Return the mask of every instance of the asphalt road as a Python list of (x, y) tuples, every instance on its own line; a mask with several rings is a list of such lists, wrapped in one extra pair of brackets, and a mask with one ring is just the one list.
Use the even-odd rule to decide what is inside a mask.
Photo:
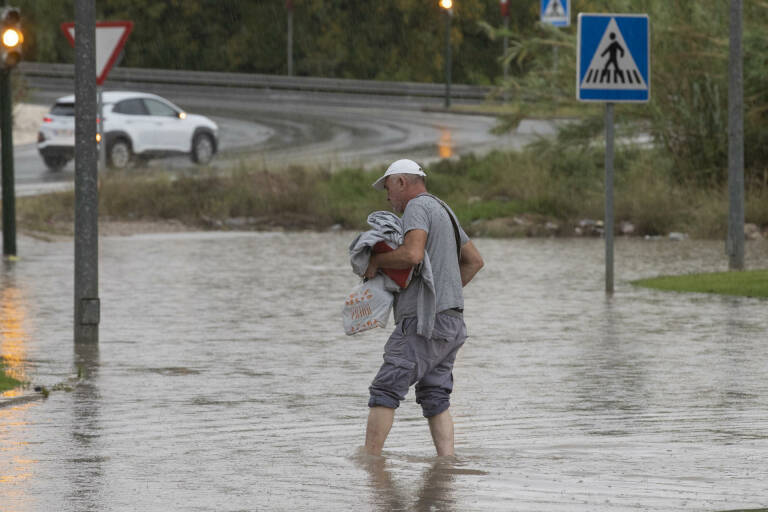
[[(536, 133), (549, 134), (553, 130), (547, 122), (525, 122), (516, 133), (495, 136), (489, 132), (496, 122), (494, 117), (425, 111), (425, 107), (440, 107), (443, 101), (438, 98), (344, 94), (170, 85), (158, 85), (147, 91), (162, 95), (190, 112), (208, 115), (220, 125), (220, 153), (210, 165), (216, 169), (225, 169), (242, 165), (252, 168), (276, 170), (295, 164), (334, 170), (350, 166), (371, 167), (384, 165), (393, 160), (406, 157), (428, 164), (437, 159), (475, 152), (482, 153), (495, 149), (513, 149), (527, 143)], [(74, 166), (72, 162), (63, 170), (55, 173), (47, 171), (33, 144), (16, 147), (15, 158), (17, 193), (22, 195), (70, 186), (74, 178)], [(49, 106), (59, 96), (71, 94), (72, 86), (67, 80), (49, 80), (31, 82), (30, 102)], [(175, 157), (150, 162), (150, 169), (178, 171), (196, 167), (187, 157)], [(107, 83), (108, 90), (126, 89), (118, 83)]]

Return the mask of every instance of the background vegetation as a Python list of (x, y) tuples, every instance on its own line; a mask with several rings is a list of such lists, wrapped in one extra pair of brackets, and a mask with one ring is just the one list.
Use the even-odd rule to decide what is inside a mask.
[[(122, 65), (132, 67), (286, 74), (287, 13), (284, 0), (99, 0), (96, 4), (98, 20), (133, 20), (134, 30), (126, 47)], [(352, 1), (348, 0), (294, 0), (294, 68), (298, 75), (429, 82), (443, 80), (444, 24), (437, 0)], [(461, 0), (456, 2), (452, 31), (454, 79), (458, 82), (489, 84), (499, 79), (502, 72), (497, 60), (502, 50), (501, 44), (492, 45), (477, 22), (484, 20), (497, 24), (501, 21), (498, 0)], [(21, 8), (29, 35), (25, 43), (25, 59), (43, 62), (73, 62), (74, 55), (59, 28), (61, 22), (73, 20), (74, 0), (14, 0)], [(521, 28), (533, 26), (538, 16), (538, 6), (530, 0), (510, 0), (515, 17), (514, 25)]]
[[(322, 169), (290, 168), (273, 172), (258, 170), (258, 164), (243, 163), (239, 169), (223, 174), (196, 170), (182, 175), (135, 169), (128, 173), (107, 173), (100, 178), (99, 209), (101, 219), (115, 221), (174, 220), (199, 229), (327, 229), (335, 225), (348, 229), (366, 229), (365, 219), (371, 211), (390, 209), (383, 194), (370, 186), (384, 170), (345, 169), (334, 172)], [(602, 149), (593, 146), (573, 148), (565, 158), (558, 152), (564, 143), (559, 140), (543, 140), (526, 150), (513, 153), (494, 152), (483, 157), (470, 156), (455, 160), (444, 160), (428, 167), (430, 190), (450, 202), (465, 229), (473, 236), (573, 236), (582, 221), (603, 218)], [(656, 151), (630, 146), (621, 148), (616, 154), (616, 226), (627, 220), (635, 226), (634, 235), (665, 235), (675, 230), (700, 238), (722, 238), (726, 232), (727, 194), (723, 187), (702, 188), (681, 186), (669, 178), (668, 169), (672, 164)], [(74, 200), (72, 192), (18, 198), (17, 209), (20, 229), (39, 232), (72, 233)], [(748, 191), (746, 218), (750, 222), (768, 226), (768, 193), (764, 188)], [(584, 232), (597, 235), (599, 231)]]
[[(513, 40), (507, 57), (515, 74), (506, 86), (511, 91), (516, 108), (507, 121), (508, 127), (533, 110), (547, 104), (553, 112), (575, 104), (576, 14), (580, 12), (648, 13), (651, 26), (651, 101), (646, 105), (618, 105), (616, 122), (633, 124), (637, 131), (648, 133), (671, 164), (667, 170), (671, 178), (680, 185), (701, 187), (720, 186), (727, 180), (729, 2), (662, 2), (651, 0), (573, 0), (574, 26), (563, 30), (539, 24), (524, 32), (510, 31), (507, 35)], [(745, 169), (748, 187), (765, 187), (768, 183), (768, 95), (765, 81), (768, 74), (768, 53), (765, 49), (765, 31), (768, 26), (768, 1), (757, 0), (744, 3), (744, 25)], [(584, 119), (584, 130), (577, 130), (574, 135), (581, 134), (581, 141), (572, 143), (589, 143), (601, 128), (603, 111), (602, 104), (582, 108), (578, 116)], [(484, 24), (488, 36), (497, 40), (505, 33), (498, 25)], [(558, 48), (556, 66), (553, 48)]]
[[(455, 204), (466, 222), (530, 213), (570, 221), (583, 217), (602, 218), (602, 104), (579, 104), (575, 101), (576, 27), (578, 12), (648, 13), (651, 21), (651, 102), (639, 105), (618, 105), (616, 117), (620, 134), (628, 138), (641, 134), (650, 137), (651, 145), (623, 147), (616, 156), (617, 218), (634, 221), (641, 233), (660, 234), (672, 230), (686, 230), (697, 236), (723, 236), (727, 209), (727, 91), (729, 2), (663, 2), (655, 0), (572, 0), (572, 26), (561, 30), (538, 23), (538, 1), (510, 0), (511, 24), (507, 32), (501, 28), (498, 0), (456, 0), (452, 34), (455, 79), (461, 82), (498, 85), (496, 99), (506, 90), (509, 98), (499, 130), (509, 129), (528, 114), (568, 115), (577, 118), (554, 140), (540, 142), (530, 151), (436, 164), (430, 186)], [(128, 66), (275, 73), (284, 73), (286, 12), (283, 0), (246, 1), (230, 0), (100, 0), (97, 4), (100, 19), (131, 19), (136, 24), (121, 65)], [(443, 78), (443, 22), (436, 0), (393, 0), (385, 2), (352, 2), (348, 0), (295, 0), (295, 57), (297, 73), (305, 75), (440, 82)], [(187, 179), (158, 181), (151, 186), (170, 194), (182, 191), (190, 197), (166, 204), (157, 200), (153, 216), (169, 217), (177, 206), (190, 219), (272, 215), (281, 207), (292, 214), (314, 216), (320, 224), (337, 222), (350, 227), (359, 225), (372, 205), (387, 207), (367, 189), (369, 177), (358, 170), (331, 175), (295, 169), (284, 176), (254, 173), (246, 163), (239, 175), (206, 188)], [(747, 188), (746, 220), (768, 227), (765, 198), (768, 194), (768, 97), (768, 56), (764, 42), (768, 19), (768, 0), (744, 2), (745, 169)], [(74, 58), (57, 26), (73, 17), (73, 0), (17, 0), (30, 31), (25, 47), (28, 60), (67, 62)], [(124, 203), (139, 205), (133, 216), (146, 216), (152, 194)], [(268, 183), (266, 188), (253, 187), (227, 192), (230, 182)], [(102, 205), (107, 215), (123, 215), (118, 198)], [(501, 84), (502, 59), (509, 63), (510, 79)], [(501, 56), (501, 37), (510, 37), (510, 53)], [(293, 202), (292, 194), (313, 200)]]

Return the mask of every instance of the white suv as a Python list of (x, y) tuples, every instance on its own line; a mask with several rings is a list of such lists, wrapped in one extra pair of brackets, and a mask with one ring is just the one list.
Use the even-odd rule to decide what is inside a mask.
[[(209, 163), (218, 148), (218, 126), (205, 116), (188, 114), (172, 103), (156, 95), (146, 93), (109, 91), (103, 93), (103, 140), (106, 144), (107, 161), (111, 168), (122, 169), (127, 167), (134, 161), (179, 154), (189, 155), (193, 162), (203, 165)], [(75, 96), (69, 95), (58, 99), (44, 119), (38, 134), (38, 150), (49, 169), (58, 171), (74, 158)]]

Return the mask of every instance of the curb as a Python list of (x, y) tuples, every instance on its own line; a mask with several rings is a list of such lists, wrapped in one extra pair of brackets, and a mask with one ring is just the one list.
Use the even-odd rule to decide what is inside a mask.
[(18, 405), (26, 403), (44, 398), (43, 394), (39, 392), (29, 391), (24, 391), (21, 395), (12, 397), (0, 397), (0, 409), (7, 407)]
[(422, 112), (431, 113), (441, 113), (462, 115), (473, 116), (496, 117), (500, 117), (502, 114), (499, 113), (487, 112), (479, 110), (455, 110), (449, 107), (450, 108), (431, 106), (423, 106), (421, 109)]

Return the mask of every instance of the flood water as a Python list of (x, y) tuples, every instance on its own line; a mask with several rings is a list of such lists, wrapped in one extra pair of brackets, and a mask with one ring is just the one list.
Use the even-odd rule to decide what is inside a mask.
[[(764, 300), (660, 292), (634, 288), (627, 280), (659, 274), (726, 269), (722, 242), (618, 240), (616, 250), (617, 293), (609, 299), (604, 293), (602, 240), (476, 240), (487, 266), (466, 290), (466, 319), (470, 336), (457, 360), (452, 410), (456, 424), (457, 459), (436, 459), (427, 427), (412, 393), (399, 409), (382, 459), (360, 457), (367, 411), (367, 388), (380, 363), (388, 329), (345, 337), (339, 314), (345, 294), (357, 283), (349, 268), (346, 249), (354, 233), (195, 233), (106, 238), (101, 241), (101, 342), (96, 350), (72, 346), (72, 243), (19, 239), (20, 261), (5, 264), (0, 273), (0, 351), (13, 372), (49, 388), (82, 372), (85, 378), (70, 391), (53, 391), (49, 398), (0, 409), (0, 509), (5, 512), (58, 511), (462, 511), (729, 510), (768, 507), (768, 302)], [(748, 243), (747, 265), (768, 267), (768, 243)]]

